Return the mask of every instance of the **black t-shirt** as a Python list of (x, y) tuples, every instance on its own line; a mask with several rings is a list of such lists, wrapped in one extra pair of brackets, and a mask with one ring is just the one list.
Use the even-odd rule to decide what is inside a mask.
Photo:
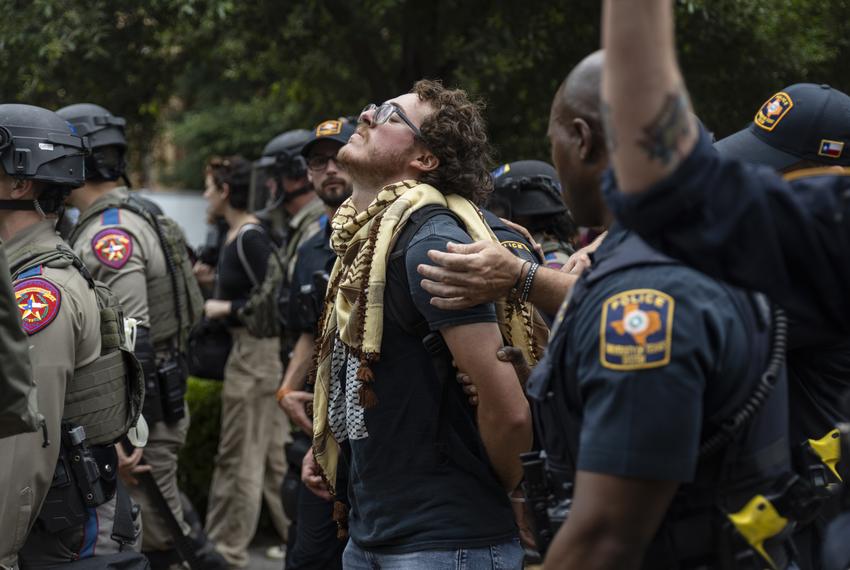
[(217, 267), (215, 294), (216, 299), (230, 300), (232, 304), (231, 315), (235, 315), (236, 311), (245, 304), (254, 285), (262, 282), (265, 277), (269, 257), (273, 250), (273, 243), (264, 228), (255, 224), (247, 224), (240, 229), (236, 238), (222, 248)]
[[(446, 250), (446, 242), (471, 243), (471, 239), (450, 215), (438, 214), (426, 221), (409, 242), (403, 263), (388, 264), (381, 359), (372, 366), (375, 376), (373, 387), (378, 400), (376, 407), (353, 414), (362, 420), (358, 437), (349, 439), (351, 452), (349, 495), (350, 502), (349, 527), (351, 538), (363, 548), (385, 552), (397, 552), (482, 547), (511, 540), (517, 533), (508, 498), (489, 462), (475, 422), (475, 413), (457, 382), (439, 380), (434, 363), (418, 335), (398, 323), (393, 310), (387, 309), (391, 302), (413, 304), (433, 332), (447, 326), (497, 321), (492, 303), (458, 311), (442, 311), (430, 305), (430, 295), (421, 288), (417, 265), (428, 262), (428, 249)], [(400, 272), (405, 270), (408, 289), (403, 289), (405, 278)]]

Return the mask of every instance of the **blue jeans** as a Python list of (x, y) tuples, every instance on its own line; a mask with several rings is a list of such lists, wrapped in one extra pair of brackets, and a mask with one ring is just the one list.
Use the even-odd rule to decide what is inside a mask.
[(523, 550), (518, 539), (512, 541), (480, 548), (425, 551), (401, 554), (380, 554), (363, 550), (350, 539), (343, 553), (343, 570), (521, 570), (523, 566)]

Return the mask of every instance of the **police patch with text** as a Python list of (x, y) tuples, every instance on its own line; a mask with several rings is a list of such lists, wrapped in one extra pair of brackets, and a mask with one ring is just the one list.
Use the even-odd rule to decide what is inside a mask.
[(759, 127), (768, 131), (773, 131), (776, 127), (794, 106), (794, 102), (788, 94), (784, 92), (779, 92), (765, 102), (758, 111), (754, 119), (754, 123)]
[(615, 370), (636, 370), (666, 366), (670, 361), (671, 354), (673, 319), (675, 301), (670, 295), (654, 289), (636, 289), (617, 293), (603, 302), (600, 329), (600, 362), (604, 367)]

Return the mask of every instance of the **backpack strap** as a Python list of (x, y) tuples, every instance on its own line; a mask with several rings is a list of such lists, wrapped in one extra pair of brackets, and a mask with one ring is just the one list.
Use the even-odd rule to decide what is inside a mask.
[(248, 262), (243, 240), (244, 234), (252, 230), (258, 232), (266, 237), (269, 241), (272, 247), (272, 254), (279, 263), (278, 250), (274, 242), (263, 225), (251, 223), (247, 223), (240, 228), (236, 238), (236, 244), (237, 254), (244, 271), (248, 276), (254, 287), (260, 286), (260, 281), (256, 275)]

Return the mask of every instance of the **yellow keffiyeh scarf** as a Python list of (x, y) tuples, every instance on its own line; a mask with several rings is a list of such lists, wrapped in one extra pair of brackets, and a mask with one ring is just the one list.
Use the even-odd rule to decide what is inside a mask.
[[(332, 427), (333, 418), (329, 419), (329, 406), (341, 397), (334, 377), (342, 369), (348, 372), (349, 381), (358, 385), (358, 404), (367, 409), (377, 404), (371, 384), (375, 379), (370, 366), (379, 360), (382, 340), (384, 311), (383, 305), (388, 258), (398, 236), (411, 214), (424, 206), (435, 204), (448, 208), (463, 221), (466, 231), (474, 241), (485, 240), (499, 242), (475, 205), (468, 200), (456, 195), (445, 196), (432, 186), (407, 180), (383, 188), (365, 211), (357, 212), (349, 199), (341, 205), (332, 221), (331, 244), (338, 256), (331, 274), (316, 349), (315, 385), (313, 407), (313, 452), (333, 493), (336, 479), (340, 440), (348, 437)], [(507, 343), (521, 349), (530, 365), (535, 364), (538, 357), (532, 341), (533, 325), (530, 305), (521, 306), (501, 300), (497, 304), (497, 317), (503, 337)]]

